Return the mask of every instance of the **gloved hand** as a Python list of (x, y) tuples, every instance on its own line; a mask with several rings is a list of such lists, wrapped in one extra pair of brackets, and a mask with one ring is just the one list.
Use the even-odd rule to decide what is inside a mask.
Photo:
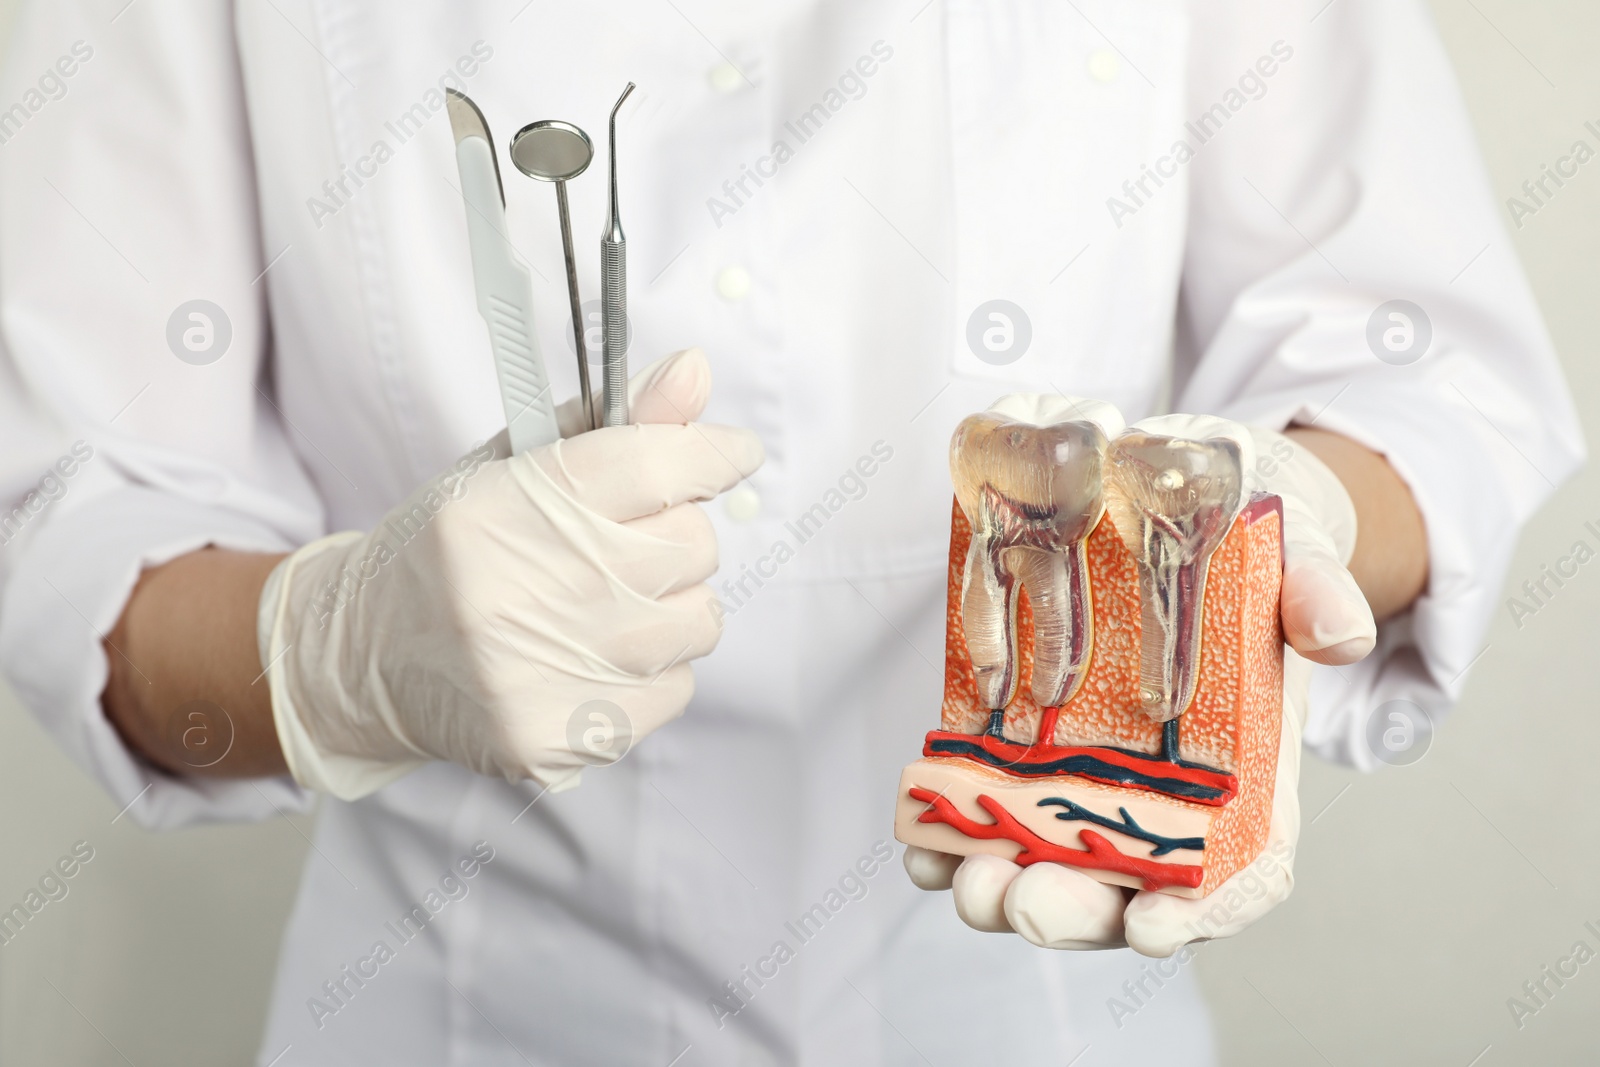
[[(450, 760), (478, 773), (568, 789), (599, 755), (583, 744), (590, 721), (576, 709), (599, 699), (619, 707), (632, 740), (681, 715), (694, 689), (689, 661), (711, 652), (721, 633), (707, 580), (717, 565), (716, 541), (708, 518), (694, 502), (710, 499), (754, 472), (764, 457), (759, 439), (746, 429), (691, 423), (709, 399), (710, 369), (701, 351), (689, 350), (652, 365), (630, 384), (633, 425), (600, 429), (509, 457), (504, 433), (419, 490), (369, 532), (341, 532), (302, 547), (279, 564), (262, 590), (257, 641), (270, 681), (275, 726), (290, 769), (301, 784), (350, 800), (368, 794), (431, 759)], [(569, 404), (560, 414), (565, 433), (577, 429), (579, 408)]]
[[(1231, 936), (1251, 925), (1290, 895), (1300, 818), (1297, 792), (1301, 737), (1306, 715), (1311, 662), (1339, 665), (1362, 659), (1375, 645), (1376, 627), (1366, 600), (1345, 566), (1357, 541), (1355, 508), (1339, 479), (1307, 449), (1279, 433), (1213, 417), (1176, 414), (1136, 422), (1135, 429), (1181, 437), (1230, 437), (1241, 443), (1246, 490), (1276, 494), (1283, 500), (1285, 563), (1280, 610), (1286, 641), (1284, 672), (1284, 717), (1268, 841), (1262, 855), (1204, 898), (1189, 899), (1107, 885), (1063, 864), (1039, 863), (1023, 868), (996, 855), (955, 856), (908, 846), (903, 861), (913, 882), (928, 891), (952, 888), (957, 914), (974, 929), (995, 932), (1014, 931), (1041, 948), (1096, 949), (1128, 946), (1147, 956), (1168, 957), (1192, 940)], [(994, 406), (1008, 416), (1042, 424), (1094, 414), (1111, 436), (1117, 431), (1095, 402), (1069, 398), (1011, 397)], [(1217, 922), (1217, 901), (1227, 901), (1222, 922)]]

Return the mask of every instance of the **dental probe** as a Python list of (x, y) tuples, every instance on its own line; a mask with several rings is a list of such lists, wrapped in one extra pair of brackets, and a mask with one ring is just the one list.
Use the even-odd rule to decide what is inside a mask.
[(620, 222), (617, 183), (616, 116), (623, 103), (636, 87), (631, 80), (614, 105), (609, 122), (609, 207), (606, 228), (601, 240), (601, 252), (603, 287), (602, 318), (603, 340), (603, 425), (608, 426), (627, 425), (629, 418), (627, 388), (627, 314), (626, 239)]
[(512, 249), (506, 235), (504, 194), (492, 139), (485, 118), (470, 98), (452, 88), (445, 91), (465, 206), (478, 310), (487, 325), (513, 455), (559, 439), (560, 435), (546, 371), (534, 328), (530, 271)]

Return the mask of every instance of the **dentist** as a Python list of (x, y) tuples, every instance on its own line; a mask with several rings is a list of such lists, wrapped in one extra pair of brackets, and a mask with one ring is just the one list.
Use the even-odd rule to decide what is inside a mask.
[[(1030, 943), (1172, 950), (1115, 909), (1059, 906), (1074, 890), (1001, 869), (957, 874), (937, 855), (907, 861), (920, 886), (956, 885), (957, 909), (901, 876), (888, 824), (898, 771), (938, 713), (950, 488), (945, 449), (955, 423), (1007, 393), (1094, 396), (1133, 420), (1173, 410), (1222, 417), (1290, 440), (1318, 497), (1302, 530), (1331, 560), (1300, 604), (1308, 663), (1305, 743), (1323, 755), (1369, 765), (1368, 718), (1395, 698), (1444, 713), (1478, 650), (1517, 528), (1583, 456), (1552, 348), (1493, 203), (1449, 67), (1421, 0), (906, 3), (812, 0), (795, 4), (266, 1), (54, 0), (24, 7), (0, 90), (0, 481), (13, 518), (0, 557), (0, 668), (60, 744), (146, 827), (269, 818), (320, 802), (316, 836), (285, 938), (260, 1063), (841, 1064), (1068, 1062), (1092, 1044), (1097, 1063), (1211, 1062), (1208, 1016), (1187, 970), (1131, 1019), (1105, 1009), (1148, 960), (1131, 952), (1047, 952)], [(626, 80), (641, 86), (620, 117), (630, 245), (634, 425), (585, 433), (509, 459), (484, 326), (477, 314), (443, 89), (466, 90), (499, 132), (548, 116), (596, 127)], [(534, 301), (559, 395), (575, 392), (550, 193), (504, 165), (511, 240), (540, 274)], [(53, 501), (28, 495), (79, 440), (92, 452)], [(604, 218), (603, 180), (570, 187), (578, 231)], [(598, 278), (596, 241), (580, 240), (579, 277)]]

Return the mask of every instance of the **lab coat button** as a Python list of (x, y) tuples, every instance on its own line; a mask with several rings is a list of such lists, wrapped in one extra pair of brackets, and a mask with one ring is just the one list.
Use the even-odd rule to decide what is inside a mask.
[(731, 63), (724, 63), (711, 69), (708, 74), (708, 78), (713, 89), (722, 93), (729, 93), (738, 89), (744, 82), (744, 77), (738, 68)]
[(1120, 73), (1121, 64), (1118, 56), (1112, 51), (1101, 49), (1095, 51), (1089, 56), (1087, 64), (1089, 74), (1096, 82), (1107, 83), (1116, 80)]
[(729, 518), (737, 522), (746, 522), (752, 520), (760, 513), (761, 501), (759, 493), (747, 484), (742, 484), (729, 491), (724, 497), (724, 509)]
[(725, 299), (732, 301), (742, 300), (748, 295), (752, 284), (750, 276), (744, 268), (737, 266), (730, 266), (719, 272), (716, 283), (718, 293)]

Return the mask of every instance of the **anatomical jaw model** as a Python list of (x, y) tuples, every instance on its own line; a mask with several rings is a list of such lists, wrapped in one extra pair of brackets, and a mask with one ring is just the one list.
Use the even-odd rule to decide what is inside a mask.
[(943, 728), (928, 734), (923, 758), (905, 768), (898, 801), (896, 836), (907, 843), (956, 854), (994, 853), (1024, 864), (1046, 861), (1070, 864), (1105, 882), (1199, 897), (1257, 856), (1266, 842), (1282, 713), (1282, 641), (1276, 608), (1281, 577), (1281, 506), (1276, 497), (1244, 498), (1241, 444), (1227, 437), (1192, 441), (1131, 429), (1111, 439), (1091, 420), (1036, 426), (991, 412), (965, 419), (952, 440), (951, 465), (957, 503), (952, 518)]

